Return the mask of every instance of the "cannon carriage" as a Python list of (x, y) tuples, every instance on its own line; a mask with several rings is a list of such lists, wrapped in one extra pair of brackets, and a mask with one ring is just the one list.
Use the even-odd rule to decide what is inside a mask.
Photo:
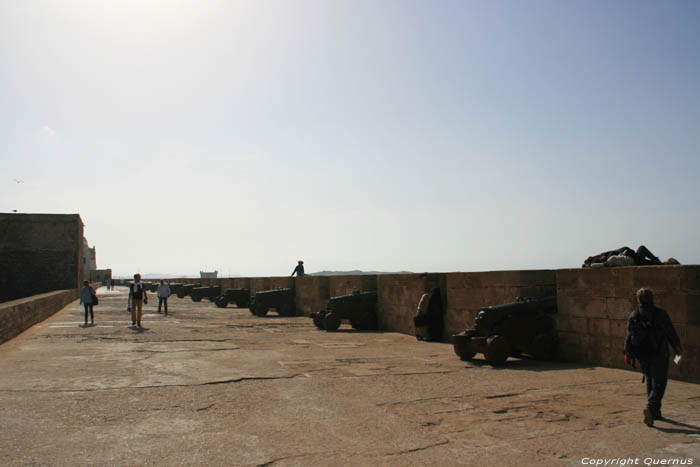
[(217, 285), (215, 286), (195, 287), (191, 289), (190, 296), (193, 302), (200, 302), (203, 298), (207, 298), (212, 302), (221, 295), (221, 286)]
[(540, 360), (554, 359), (556, 352), (557, 338), (554, 321), (551, 315), (556, 312), (556, 297), (547, 297), (542, 299), (526, 298), (518, 298), (512, 303), (481, 308), (476, 318), (474, 328), (459, 333), (453, 336), (453, 343), (456, 354), (463, 360), (471, 360), (476, 353), (483, 353), (487, 362), (493, 365), (503, 365), (509, 356), (520, 356), (525, 354)]
[(250, 295), (250, 290), (246, 288), (227, 288), (222, 295), (218, 296), (215, 300), (216, 307), (225, 308), (230, 303), (235, 303), (238, 308), (249, 308), (251, 300)]
[(278, 289), (256, 292), (250, 303), (249, 310), (256, 316), (265, 316), (272, 307), (281, 316), (296, 316), (295, 289), (287, 288)]
[(177, 297), (179, 298), (183, 298), (190, 295), (191, 291), (196, 287), (200, 287), (199, 286), (198, 284), (191, 283), (189, 284), (184, 284), (178, 289), (177, 293)]
[(376, 306), (377, 302), (377, 293), (373, 291), (367, 292), (354, 291), (352, 294), (334, 297), (329, 300), (325, 309), (318, 312), (312, 312), (310, 316), (317, 328), (332, 332), (337, 330), (343, 321), (347, 321), (354, 329), (367, 330), (377, 329), (378, 326), (377, 321)]

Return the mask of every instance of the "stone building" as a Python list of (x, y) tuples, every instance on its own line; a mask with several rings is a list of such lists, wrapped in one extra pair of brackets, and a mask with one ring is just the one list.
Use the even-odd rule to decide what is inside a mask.
[(96, 247), (90, 248), (86, 239), (83, 236), (83, 276), (89, 280), (91, 280), (92, 275), (93, 271), (97, 270), (96, 259)]
[[(7, 301), (47, 292), (58, 290), (77, 288), (85, 276), (84, 259), (84, 224), (78, 214), (44, 214), (0, 213), (0, 301)], [(94, 248), (91, 256), (94, 261)]]
[(216, 271), (210, 272), (200, 271), (200, 278), (203, 279), (208, 278), (212, 278), (214, 279), (218, 277), (218, 270), (214, 270)]

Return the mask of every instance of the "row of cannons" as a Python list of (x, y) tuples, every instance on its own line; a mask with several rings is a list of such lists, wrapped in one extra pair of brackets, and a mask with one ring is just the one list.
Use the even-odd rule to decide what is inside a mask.
[[(483, 354), (486, 361), (495, 366), (504, 364), (508, 357), (529, 357), (539, 360), (555, 359), (558, 340), (553, 318), (556, 309), (556, 297), (540, 298), (517, 298), (515, 302), (500, 305), (483, 307), (478, 312), (473, 327), (452, 336), (454, 351), (463, 360), (471, 360), (478, 353)], [(195, 303), (207, 299), (222, 309), (233, 303), (240, 308), (248, 308), (253, 315), (263, 317), (273, 308), (279, 316), (296, 316), (295, 289), (286, 288), (256, 292), (252, 297), (248, 288), (228, 288), (222, 292), (220, 286), (202, 287), (198, 284), (170, 284), (171, 292), (182, 298), (189, 296)], [(358, 330), (378, 330), (377, 293), (356, 291), (351, 294), (330, 298), (325, 309), (309, 314), (318, 329), (333, 332), (338, 330), (343, 322)], [(435, 288), (421, 297), (413, 320), (417, 339), (429, 341), (440, 341), (443, 335), (444, 309), (439, 288)]]

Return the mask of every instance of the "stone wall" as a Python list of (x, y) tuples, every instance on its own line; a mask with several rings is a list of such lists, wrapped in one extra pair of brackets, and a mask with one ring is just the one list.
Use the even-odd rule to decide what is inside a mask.
[(0, 213), (0, 302), (31, 296), (46, 292), (76, 288), (83, 282), (83, 224), (78, 214), (63, 215), (51, 214), (10, 214)]
[(647, 266), (637, 267), (556, 270), (558, 314), (557, 320), (560, 342), (560, 358), (567, 361), (580, 362), (622, 368), (626, 368), (622, 348), (626, 332), (627, 318), (636, 305), (635, 293), (642, 286), (650, 287), (654, 292), (656, 305), (668, 312), (684, 347), (684, 362), (680, 367), (671, 363), (670, 372), (672, 377), (700, 382), (700, 266)]
[(32, 326), (48, 318), (73, 301), (79, 298), (79, 289), (70, 289), (51, 292), (15, 300), (0, 304), (0, 343), (6, 342)]
[(626, 320), (635, 305), (635, 291), (646, 285), (655, 291), (657, 305), (669, 311), (685, 349), (683, 366), (671, 365), (671, 376), (700, 383), (700, 266), (648, 266), (592, 269), (542, 270), (370, 275), (322, 276), (212, 279), (205, 282), (210, 285), (220, 284), (224, 287), (248, 287), (252, 292), (282, 287), (296, 287), (297, 313), (305, 315), (323, 309), (329, 298), (358, 291), (377, 290), (379, 323), (382, 330), (414, 334), (413, 317), (422, 294), (436, 287), (440, 288), (445, 314), (443, 341), (449, 342), (451, 335), (473, 326), (478, 310), (483, 307), (513, 302), (517, 297), (534, 297), (557, 296), (558, 310), (556, 318), (560, 341), (560, 360), (628, 369), (623, 359), (622, 348), (626, 330)]
[(445, 323), (445, 335), (450, 336), (473, 326), (477, 314), (480, 308), (488, 306), (513, 302), (518, 297), (539, 298), (556, 295), (556, 276), (554, 271), (548, 270), (528, 270), (524, 271), (501, 271), (458, 273), (448, 273), (445, 280), (447, 292), (446, 297), (447, 301)]

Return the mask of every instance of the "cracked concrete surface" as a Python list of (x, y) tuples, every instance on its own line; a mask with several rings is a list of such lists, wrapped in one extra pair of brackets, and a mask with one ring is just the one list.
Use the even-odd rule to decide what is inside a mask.
[(220, 309), (209, 303), (171, 297), (169, 317), (157, 314), (152, 303), (146, 306), (143, 331), (130, 330), (123, 289), (110, 294), (100, 289), (100, 304), (95, 310), (96, 326), (82, 328), (82, 308), (75, 303), (0, 348), (0, 457), (3, 465), (240, 465), (244, 466), (351, 465), (581, 465), (581, 458), (692, 458), (700, 464), (700, 386), (671, 380), (664, 405), (665, 420), (648, 429), (641, 421), (644, 388), (639, 372), (513, 359), (507, 367), (495, 369), (479, 360), (462, 363), (447, 344), (421, 342), (402, 334), (343, 330), (334, 334), (317, 330), (308, 318), (253, 317), (246, 309)]

